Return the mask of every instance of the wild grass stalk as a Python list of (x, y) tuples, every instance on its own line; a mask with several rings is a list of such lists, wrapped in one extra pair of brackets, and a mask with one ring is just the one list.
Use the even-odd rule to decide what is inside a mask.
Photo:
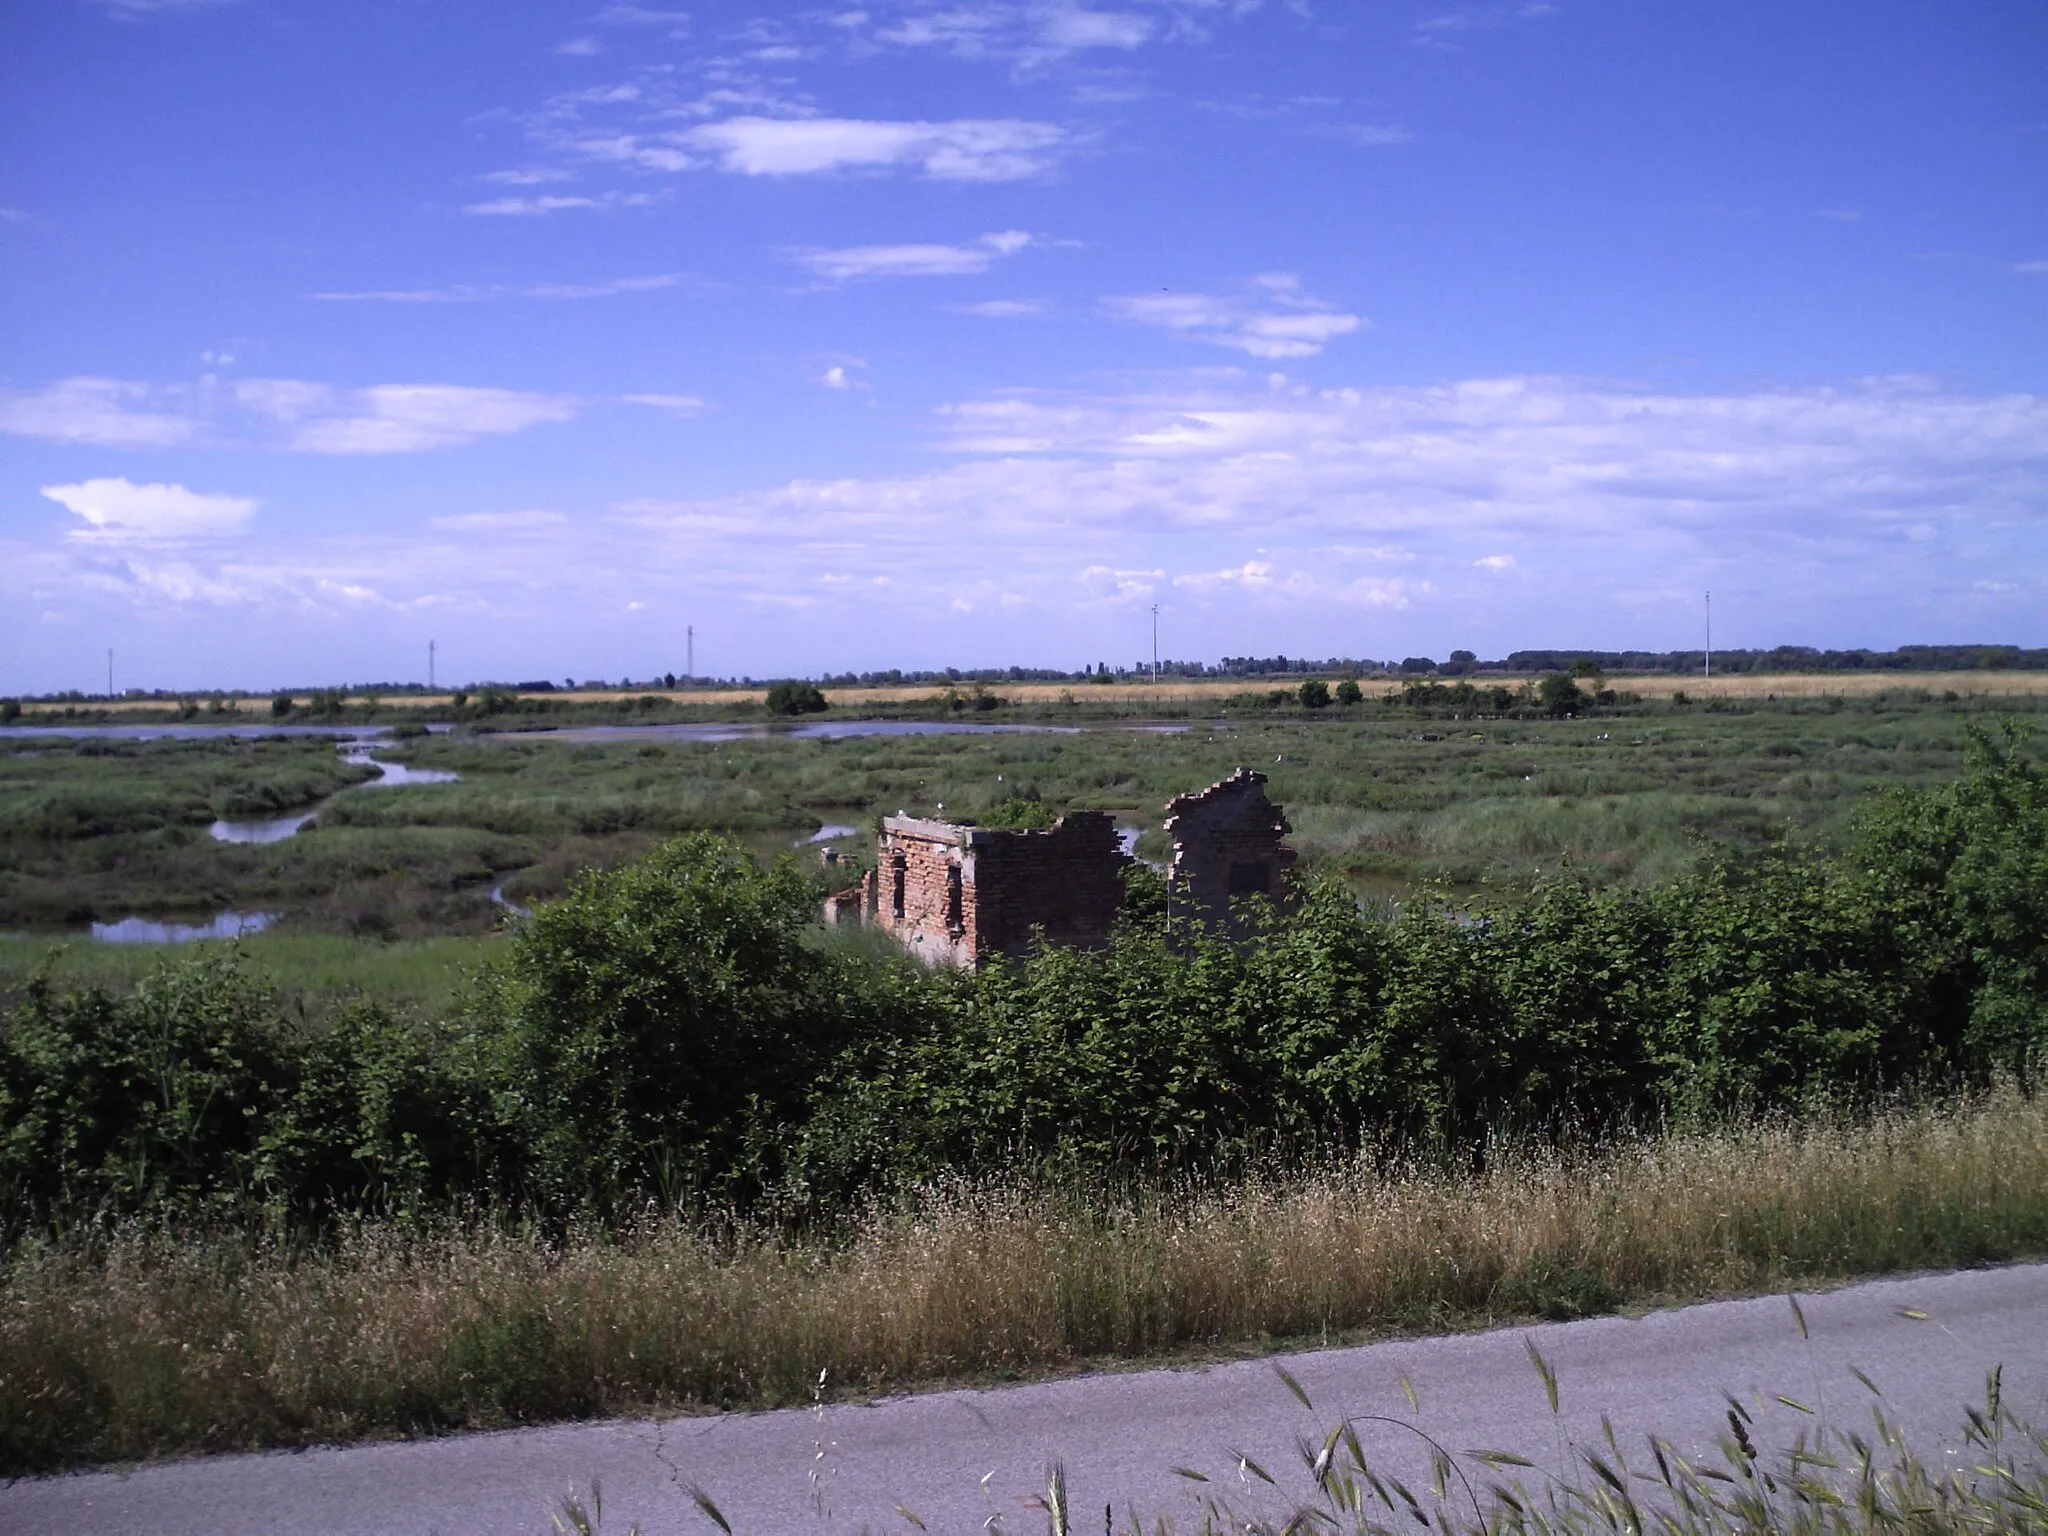
[(844, 1390), (866, 1393), (949, 1379), (1001, 1377), (1085, 1361), (1556, 1316), (1922, 1267), (1985, 1263), (2048, 1251), (2048, 1105), (2007, 1087), (1981, 1097), (1854, 1118), (1832, 1114), (1654, 1135), (1577, 1153), (1502, 1144), (1472, 1170), (1364, 1159), (1292, 1175), (1120, 1195), (1000, 1182), (943, 1184), (861, 1217), (831, 1239), (651, 1212), (633, 1224), (546, 1233), (499, 1219), (425, 1229), (365, 1220), (317, 1245), (238, 1229), (126, 1223), (15, 1243), (0, 1267), (0, 1472), (205, 1449), (328, 1441), (668, 1408), (806, 1404), (822, 1370)]

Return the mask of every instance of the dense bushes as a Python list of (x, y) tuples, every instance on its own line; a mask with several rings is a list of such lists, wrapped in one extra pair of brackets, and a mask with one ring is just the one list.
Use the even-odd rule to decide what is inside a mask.
[(523, 928), (450, 1019), (412, 1024), (362, 1006), (325, 1031), (297, 1027), (223, 954), (173, 961), (126, 998), (34, 988), (0, 1031), (0, 1186), (16, 1210), (261, 1200), (307, 1214), (481, 1200), (558, 1213), (645, 1196), (826, 1206), (935, 1171), (1026, 1164), (1057, 1169), (1218, 1172), (1277, 1155), (1388, 1137), (1463, 1142), (1498, 1124), (1588, 1126), (2030, 1071), (2048, 1047), (2048, 782), (2011, 741), (1977, 736), (1955, 783), (1876, 801), (1846, 854), (1827, 860), (1789, 847), (1634, 894), (1556, 880), (1525, 902), (1464, 909), (1418, 899), (1391, 921), (1366, 920), (1341, 888), (1320, 887), (1242, 946), (1167, 931), (1157, 881), (1135, 880), (1124, 927), (1106, 953), (1048, 952), (977, 975), (934, 974), (817, 939), (807, 886), (788, 865), (766, 870), (717, 837), (688, 835), (628, 868), (589, 876)]

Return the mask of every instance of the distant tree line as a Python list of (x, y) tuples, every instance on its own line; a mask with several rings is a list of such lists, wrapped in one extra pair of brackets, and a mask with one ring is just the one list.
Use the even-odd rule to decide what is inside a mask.
[[(1216, 663), (1166, 659), (1156, 665), (1158, 677), (1181, 679), (1387, 675), (1468, 676), (1484, 672), (1523, 675), (1556, 672), (1699, 674), (1707, 670), (1705, 651), (1522, 649), (1495, 660), (1481, 660), (1471, 650), (1457, 649), (1441, 662), (1423, 655), (1394, 659), (1288, 656), (1226, 656)], [(1714, 650), (1711, 659), (1714, 674), (1925, 672), (1987, 670), (2048, 671), (2048, 648), (2000, 644), (1904, 645), (1889, 651), (1858, 648), (1840, 650), (1788, 645), (1762, 649)], [(1142, 659), (1125, 666), (1091, 662), (1078, 671), (1026, 666), (855, 671), (822, 674), (815, 683), (830, 688), (1016, 683), (1068, 684), (1143, 679), (1155, 675), (1154, 663)], [(752, 678), (680, 678), (671, 671), (642, 681), (544, 680), (463, 684), (464, 693), (532, 694), (579, 688), (591, 692), (755, 685)], [(419, 683), (374, 683), (332, 688), (282, 690), (277, 697), (309, 694), (319, 700), (427, 694)], [(27, 703), (84, 704), (106, 696), (67, 691), (18, 697)], [(123, 701), (185, 700), (193, 690), (128, 689)], [(258, 696), (247, 690), (202, 690), (212, 699)]]

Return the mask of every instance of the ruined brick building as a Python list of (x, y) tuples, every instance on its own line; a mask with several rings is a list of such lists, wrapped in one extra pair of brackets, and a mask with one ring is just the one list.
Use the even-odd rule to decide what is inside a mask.
[(1241, 767), (1229, 777), (1200, 791), (1179, 796), (1168, 803), (1165, 827), (1174, 848), (1168, 873), (1170, 912), (1176, 916), (1191, 916), (1207, 928), (1239, 938), (1245, 935), (1246, 915), (1242, 907), (1232, 908), (1235, 898), (1263, 896), (1284, 908), (1291, 895), (1283, 877), (1298, 855), (1281, 841), (1292, 830), (1281, 811), (1266, 798), (1264, 775)]
[[(1106, 812), (1071, 812), (1045, 831), (991, 829), (905, 816), (885, 818), (878, 841), (877, 864), (860, 885), (828, 896), (823, 913), (828, 924), (864, 924), (891, 934), (928, 964), (976, 966), (993, 956), (1022, 956), (1038, 941), (1089, 949), (1106, 944), (1121, 903), (1123, 869), (1130, 861)], [(1166, 827), (1174, 842), (1170, 874), (1176, 904), (1213, 930), (1242, 936), (1242, 917), (1231, 910), (1231, 898), (1255, 893), (1285, 901), (1284, 872), (1296, 856), (1279, 841), (1291, 829), (1264, 794), (1265, 776), (1242, 769), (1219, 783), (1169, 802)]]

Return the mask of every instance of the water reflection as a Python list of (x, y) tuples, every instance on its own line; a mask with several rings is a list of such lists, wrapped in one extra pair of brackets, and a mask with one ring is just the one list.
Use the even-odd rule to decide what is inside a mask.
[(214, 821), (209, 827), (209, 835), (217, 842), (243, 844), (266, 844), (282, 841), (293, 836), (314, 819), (315, 813), (310, 811), (296, 815), (264, 820), (238, 821), (223, 819)]
[[(371, 743), (355, 741), (343, 747), (343, 760), (349, 764), (377, 768), (380, 777), (353, 788), (369, 789), (455, 782), (461, 776), (452, 771), (411, 767), (374, 758)], [(264, 844), (275, 843), (294, 836), (317, 817), (319, 805), (295, 816), (243, 821), (218, 819), (209, 826), (209, 836), (222, 843)]]
[(529, 918), (533, 915), (531, 909), (513, 902), (505, 896), (503, 886), (499, 885), (491, 889), (488, 896), (491, 902), (515, 918)]
[(838, 824), (828, 824), (821, 827), (814, 833), (807, 837), (798, 839), (793, 845), (800, 847), (826, 843), (845, 838), (851, 838), (858, 835), (859, 829), (853, 826)]
[(243, 913), (230, 910), (219, 913), (206, 924), (182, 924), (131, 917), (112, 923), (92, 923), (91, 936), (95, 942), (118, 944), (171, 944), (213, 939), (225, 939), (263, 932), (275, 920), (272, 913)]
[(378, 779), (353, 787), (365, 789), (456, 782), (460, 775), (454, 771), (412, 767), (371, 757), (369, 745), (360, 745), (344, 753), (344, 761), (354, 765), (374, 767), (381, 773)]

